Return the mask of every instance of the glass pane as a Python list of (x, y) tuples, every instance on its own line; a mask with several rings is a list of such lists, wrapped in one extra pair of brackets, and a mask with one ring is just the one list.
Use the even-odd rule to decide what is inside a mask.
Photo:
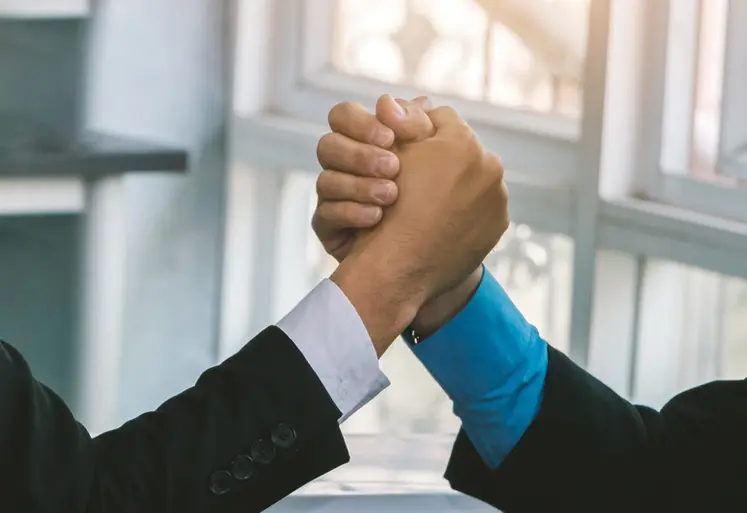
[(735, 180), (717, 174), (726, 40), (726, 25), (728, 14), (728, 0), (703, 0), (672, 1), (670, 12), (668, 61), (667, 65), (664, 138), (663, 143), (663, 167), (666, 172), (677, 174), (686, 174), (727, 184), (737, 184)]
[(499, 244), (497, 250), (486, 259), (486, 265), (502, 285), (519, 309), (530, 322), (537, 327), (542, 337), (559, 350), (567, 353), (569, 341), (573, 253), (573, 242), (567, 237), (554, 234), (550, 235), (538, 232), (526, 225), (512, 225)]
[(339, 70), (388, 82), (409, 84), (426, 90), (523, 109), (578, 115), (580, 108), (581, 84), (587, 34), (588, 0), (380, 0), (376, 2), (365, 0), (338, 0), (332, 63)]
[[(453, 414), (450, 401), (402, 341), (398, 340), (381, 359), (381, 366), (393, 385), (349, 419), (343, 426), (354, 462), (322, 478), (306, 489), (308, 493), (346, 490), (371, 491), (383, 486), (387, 491), (409, 489), (447, 489), (442, 475), (459, 422)], [(567, 347), (570, 315), (572, 248), (571, 240), (563, 236), (538, 233), (527, 226), (513, 226), (485, 263), (503, 285), (530, 322), (536, 325), (544, 337), (563, 350)], [(305, 251), (288, 246), (277, 259), (284, 262), (288, 254), (300, 254), (304, 261), (298, 263), (307, 270), (304, 280), (285, 280), (280, 295), (292, 299), (280, 301), (285, 311), (310, 289), (334, 270), (336, 262), (325, 254), (309, 227), (309, 220), (316, 204), (313, 173), (290, 173), (286, 186), (289, 196), (283, 199), (283, 205), (307, 205), (306, 215), (298, 215), (298, 209), (293, 214), (296, 228), (292, 228), (287, 219), (281, 219), (281, 229), (298, 233), (299, 228), (305, 229), (306, 240), (302, 242)]]
[(747, 281), (673, 262), (650, 259), (645, 265), (639, 327), (634, 400), (659, 408), (680, 391), (717, 379), (743, 379), (747, 373)]

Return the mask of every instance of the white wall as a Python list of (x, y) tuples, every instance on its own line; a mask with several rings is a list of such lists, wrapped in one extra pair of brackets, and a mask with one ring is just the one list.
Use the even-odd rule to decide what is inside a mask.
[(228, 97), (225, 61), (226, 3), (209, 0), (127, 0), (102, 0), (94, 14), (89, 66), (88, 121), (92, 127), (179, 145), (190, 151), (190, 170), (187, 176), (147, 175), (129, 177), (126, 184), (128, 208), (127, 292), (119, 410), (119, 421), (158, 405), (162, 400), (193, 384), (199, 373), (215, 361), (218, 306), (224, 165), (225, 103)]

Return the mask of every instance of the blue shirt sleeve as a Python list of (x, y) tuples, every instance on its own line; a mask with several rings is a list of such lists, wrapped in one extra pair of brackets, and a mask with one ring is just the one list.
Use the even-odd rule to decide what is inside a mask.
[(503, 289), (488, 271), (484, 270), (480, 285), (467, 305), (450, 321), (438, 331), (416, 345), (404, 337), (415, 354), (453, 401), (455, 414), (461, 419), (463, 428), (484, 461), (492, 468), (497, 468), (521, 438), (534, 419), (540, 407), (547, 368), (547, 345), (540, 337), (535, 327), (527, 322)]

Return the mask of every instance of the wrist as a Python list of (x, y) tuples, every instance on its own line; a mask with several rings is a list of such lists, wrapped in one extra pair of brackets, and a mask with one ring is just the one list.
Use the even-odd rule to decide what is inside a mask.
[(365, 252), (359, 253), (353, 252), (341, 263), (330, 278), (343, 292), (356, 310), (368, 332), (378, 356), (382, 355), (391, 344), (413, 321), (418, 311), (426, 301), (427, 291), (407, 272), (400, 270)]
[(418, 312), (411, 325), (412, 329), (421, 337), (430, 336), (441, 328), (460, 312), (468, 303), (481, 283), (483, 272), (482, 264), (464, 280), (460, 284), (427, 302)]

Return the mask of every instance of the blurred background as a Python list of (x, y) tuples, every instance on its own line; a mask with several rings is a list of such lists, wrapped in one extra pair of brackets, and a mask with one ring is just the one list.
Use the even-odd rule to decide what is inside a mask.
[[(0, 336), (23, 351), (38, 378), (58, 392), (94, 433), (110, 429), (192, 385), (202, 371), (226, 358), (266, 325), (276, 321), (335, 267), (312, 234), (309, 223), (315, 204), (316, 142), (325, 129), (326, 113), (338, 101), (353, 100), (371, 107), (383, 92), (406, 98), (428, 93), (437, 104), (452, 104), (474, 125), (485, 145), (501, 155), (507, 170), (513, 225), (486, 263), (542, 336), (628, 399), (658, 408), (680, 390), (714, 379), (742, 379), (747, 373), (747, 74), (746, 1), (733, 0), (223, 0), (0, 0), (0, 311)], [(392, 386), (344, 424), (353, 459), (351, 464), (314, 482), (277, 508), (326, 509), (342, 506), (328, 497), (380, 497), (373, 509), (384, 507), (480, 509), (451, 492), (441, 477), (458, 424), (450, 403), (400, 341), (381, 360)]]

